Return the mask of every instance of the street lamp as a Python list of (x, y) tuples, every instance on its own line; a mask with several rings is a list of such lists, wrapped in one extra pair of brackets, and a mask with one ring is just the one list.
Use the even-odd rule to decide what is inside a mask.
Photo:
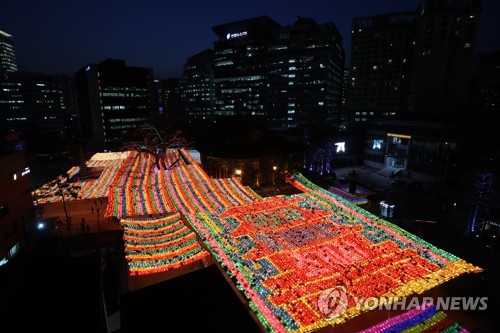
[(99, 208), (96, 208), (97, 220), (97, 230), (98, 234), (100, 232), (99, 217), (99, 210), (100, 212)]
[(272, 178), (272, 184), (275, 185), (275, 175), (277, 168), (277, 166), (273, 166), (272, 169), (273, 169)]
[(70, 219), (67, 208), (66, 203), (64, 196), (63, 190), (61, 186), (60, 179), (58, 178), (56, 182), (59, 189), (60, 194), (62, 199), (63, 205), (64, 210), (67, 224), (68, 225), (68, 229), (70, 229), (71, 222)]

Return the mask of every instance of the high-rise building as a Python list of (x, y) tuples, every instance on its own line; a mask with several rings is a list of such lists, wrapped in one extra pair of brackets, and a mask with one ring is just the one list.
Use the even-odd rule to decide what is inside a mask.
[(474, 88), (471, 97), (470, 105), (476, 110), (481, 112), (485, 115), (491, 116), (498, 113), (500, 110), (500, 51), (497, 51), (479, 55), (477, 70), (477, 74), (474, 80)]
[(124, 60), (108, 59), (98, 64), (89, 64), (75, 73), (75, 82), (77, 94), (77, 104), (79, 112), (81, 130), (83, 138), (87, 139), (88, 144), (98, 149), (114, 149), (122, 146), (129, 136), (133, 134), (135, 129), (146, 122), (152, 114), (155, 103), (153, 96), (154, 85), (153, 70), (149, 68), (126, 66)]
[(342, 45), (342, 39), (337, 29), (333, 23), (318, 24), (309, 18), (298, 18), (293, 25), (284, 27), (267, 16), (261, 16), (255, 18), (214, 26), (213, 31), (218, 35), (218, 40), (214, 42), (213, 54), (207, 50), (190, 58), (186, 64), (183, 76), (183, 102), (190, 118), (215, 120), (218, 116), (257, 117), (267, 122), (271, 129), (287, 130), (302, 126), (313, 126), (340, 122), (341, 97), (345, 54)]
[(185, 113), (182, 107), (180, 88), (180, 78), (169, 78), (161, 80), (156, 83), (158, 95), (158, 116), (161, 118), (166, 120), (169, 124), (174, 125), (178, 125), (184, 121), (185, 117)]
[(482, 5), (482, 0), (459, 1), (439, 0), (423, 0), (417, 13), (415, 43), (410, 90), (409, 108), (413, 114), (427, 116), (445, 114), (450, 111), (455, 113), (461, 109), (465, 108), (469, 91), (473, 68), (475, 40), (476, 30)]
[(317, 24), (314, 20), (306, 18), (298, 18), (294, 24), (289, 26), (278, 28), (273, 31), (273, 38), (268, 43), (266, 72), (267, 80), (265, 112), (270, 123), (273, 128), (286, 129), (304, 126), (322, 125), (326, 123), (336, 124), (340, 123), (341, 98), (345, 55), (340, 34), (333, 23)]
[(17, 61), (15, 53), (14, 42), (12, 38), (12, 35), (3, 30), (0, 29), (0, 80), (6, 78), (9, 72), (14, 72), (18, 71)]
[(481, 8), (482, 0), (461, 1), (435, 0), (423, 0), (416, 11), (387, 14), (353, 19), (352, 28), (351, 69), (351, 84), (348, 102), (351, 119), (355, 121), (365, 121), (371, 119), (417, 119), (422, 120), (443, 119), (451, 114), (455, 115), (466, 106), (473, 66), (473, 53), (477, 23)]
[(207, 49), (189, 58), (184, 66), (183, 74), (181, 82), (181, 95), (186, 115), (190, 121), (213, 121), (214, 95), (214, 80), (213, 67), (214, 63), (213, 50)]
[(78, 134), (75, 130), (77, 123), (76, 113), (73, 102), (74, 98), (71, 79), (66, 76), (58, 76), (27, 72), (11, 72), (6, 80), (0, 81), (0, 124), (6, 131), (22, 131), (26, 140), (28, 150), (42, 152), (60, 151), (63, 144), (70, 139), (75, 139)]
[[(344, 69), (344, 70), (342, 90), (342, 102), (341, 104), (343, 109), (347, 107), (347, 101), (349, 92), (351, 76), (349, 68)], [(344, 120), (346, 119), (343, 116)]]
[(278, 23), (266, 16), (219, 25), (212, 28), (219, 38), (214, 43), (214, 89), (214, 116), (266, 116), (267, 78), (267, 45), (272, 36), (273, 30), (281, 27)]
[(349, 92), (347, 103), (349, 109), (350, 121), (364, 121), (374, 118), (393, 118), (399, 116), (407, 110), (408, 104), (409, 85), (415, 28), (415, 14), (411, 12), (400, 12), (392, 14), (372, 16), (354, 19), (352, 24), (351, 53), (351, 72)]

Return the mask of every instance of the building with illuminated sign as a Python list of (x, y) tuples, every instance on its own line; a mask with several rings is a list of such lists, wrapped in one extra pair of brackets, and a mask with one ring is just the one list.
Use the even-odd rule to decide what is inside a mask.
[(279, 28), (279, 24), (267, 16), (214, 26), (213, 31), (218, 35), (218, 40), (214, 42), (214, 60), (213, 64), (214, 72), (214, 108), (213, 112), (215, 116), (266, 116), (267, 84), (267, 44), (272, 38), (273, 30)]
[(381, 170), (390, 166), (404, 171), (405, 175), (410, 173), (413, 178), (419, 178), (423, 180), (442, 179), (457, 177), (471, 170), (484, 167), (484, 162), (490, 159), (486, 156), (494, 154), (490, 147), (492, 142), (496, 142), (498, 135), (494, 134), (493, 124), (478, 122), (462, 123), (464, 122), (449, 123), (377, 120), (372, 120), (368, 124), (365, 136), (364, 159), (364, 165)]
[[(268, 127), (279, 130), (287, 130), (302, 126), (314, 126), (340, 123), (340, 117), (342, 86), (345, 54), (342, 45), (342, 39), (335, 25), (331, 22), (319, 24), (308, 18), (298, 18), (293, 25), (283, 26), (266, 16), (219, 25), (212, 28), (219, 38), (214, 43), (213, 55), (207, 50), (188, 59), (183, 76), (184, 86), (183, 91), (186, 110), (191, 119), (213, 119), (229, 116), (242, 116), (259, 117), (268, 122)], [(208, 65), (209, 56), (213, 56), (212, 66)]]

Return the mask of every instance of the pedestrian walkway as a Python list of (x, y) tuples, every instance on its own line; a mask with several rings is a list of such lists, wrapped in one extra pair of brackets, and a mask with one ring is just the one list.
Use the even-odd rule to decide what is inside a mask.
[[(107, 204), (106, 198), (91, 199), (73, 200), (66, 201), (66, 210), (62, 202), (43, 204), (43, 211), (42, 220), (47, 224), (47, 228), (58, 237), (71, 237), (89, 234), (104, 233), (118, 230), (122, 230), (120, 223), (110, 217), (104, 217)], [(66, 212), (70, 222), (66, 221)]]
[(378, 172), (378, 174), (384, 176), (388, 177), (396, 175), (403, 170), (404, 170), (403, 168), (399, 168), (391, 166), (388, 166)]

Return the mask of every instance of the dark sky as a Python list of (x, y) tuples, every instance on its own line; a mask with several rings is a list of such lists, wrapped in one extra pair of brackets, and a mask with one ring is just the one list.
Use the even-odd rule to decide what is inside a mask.
[[(266, 15), (283, 25), (293, 24), (297, 16), (313, 18), (317, 23), (334, 22), (342, 34), (346, 54), (350, 54), (350, 35), (352, 18), (416, 9), (420, 0), (305, 0), (301, 1), (261, 0), (236, 1), (200, 0), (196, 1), (176, 0), (135, 0), (85, 0), (79, 1), (63, 0), (11, 0), (3, 2), (0, 8), (0, 28), (13, 35), (20, 70), (51, 74), (72, 74), (89, 63), (98, 63), (108, 58), (124, 59), (128, 65), (153, 68), (156, 78), (180, 77), (185, 59), (207, 48), (212, 48), (216, 37), (211, 28), (216, 25)], [(484, 0), (483, 15), (480, 19), (476, 50), (481, 53), (500, 49), (500, 21), (497, 16), (500, 12), (500, 0)]]

